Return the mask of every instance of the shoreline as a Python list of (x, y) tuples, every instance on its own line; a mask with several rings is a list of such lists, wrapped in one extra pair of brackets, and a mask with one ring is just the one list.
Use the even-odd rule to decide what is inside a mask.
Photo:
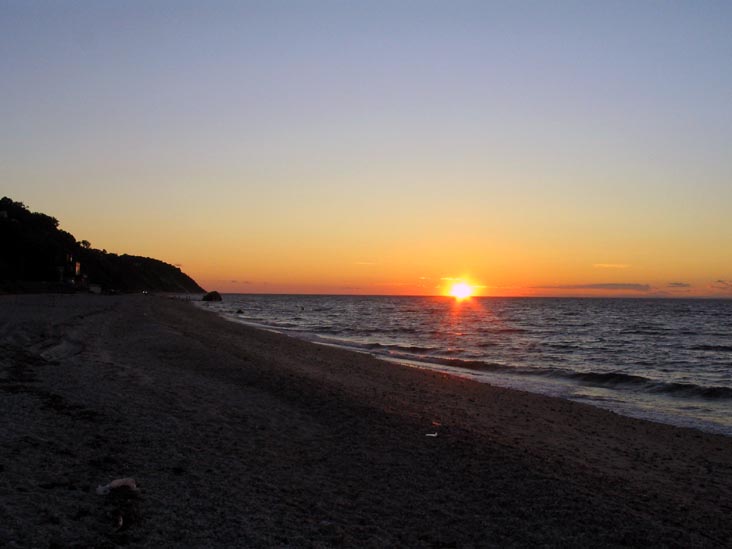
[[(0, 444), (8, 450), (0, 462), (0, 544), (174, 546), (178, 545), (297, 546), (560, 546), (564, 547), (641, 545), (718, 547), (732, 544), (732, 438), (626, 417), (588, 405), (494, 386), (381, 361), (365, 354), (319, 345), (234, 323), (184, 302), (153, 296), (56, 296), (0, 297), (0, 342), (4, 352), (0, 367)], [(117, 532), (107, 517), (104, 499), (93, 488), (120, 477), (135, 477), (141, 488), (140, 520)]]
[[(699, 415), (685, 415), (679, 410), (680, 403), (671, 400), (665, 409), (661, 406), (657, 395), (628, 392), (621, 392), (609, 398), (596, 399), (573, 395), (584, 387), (582, 383), (574, 382), (559, 375), (553, 376), (527, 372), (513, 373), (510, 367), (504, 366), (497, 371), (460, 365), (465, 360), (440, 358), (395, 356), (374, 351), (368, 346), (340, 340), (336, 337), (321, 335), (317, 333), (279, 327), (242, 319), (230, 310), (219, 309), (213, 304), (193, 301), (195, 308), (213, 313), (230, 322), (319, 345), (351, 351), (393, 364), (432, 371), (499, 387), (557, 398), (602, 409), (628, 417), (684, 428), (696, 429), (702, 432), (732, 437), (732, 426), (723, 423), (713, 416), (704, 418)], [(715, 405), (717, 401), (713, 400), (699, 403), (705, 405)], [(695, 403), (690, 399), (689, 404)], [(610, 389), (617, 389), (611, 385)]]

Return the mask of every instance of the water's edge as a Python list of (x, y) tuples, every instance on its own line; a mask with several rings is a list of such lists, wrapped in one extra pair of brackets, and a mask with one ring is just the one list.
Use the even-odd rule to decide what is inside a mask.
[[(613, 398), (613, 390), (603, 391), (602, 384), (606, 383), (610, 387), (638, 385), (651, 382), (639, 376), (610, 375), (602, 376), (570, 372), (567, 377), (548, 373), (524, 372), (517, 374), (511, 367), (498, 364), (485, 368), (485, 361), (477, 364), (458, 359), (425, 360), (421, 357), (397, 352), (388, 344), (375, 342), (368, 345), (361, 345), (295, 329), (294, 326), (282, 327), (246, 320), (234, 311), (235, 304), (226, 306), (195, 302), (196, 306), (218, 314), (227, 320), (254, 328), (268, 331), (318, 344), (340, 348), (369, 355), (375, 358), (410, 367), (426, 369), (501, 387), (530, 392), (587, 404), (630, 417), (725, 435), (732, 436), (732, 427), (717, 421), (671, 413), (658, 407), (659, 398), (664, 398), (662, 393), (689, 392), (689, 408), (694, 406), (693, 393), (696, 389), (688, 384), (681, 383), (674, 386), (660, 387), (648, 399), (635, 394), (632, 402)], [(711, 398), (720, 397), (726, 401), (729, 396), (725, 387), (720, 387), (717, 391), (710, 394)], [(591, 384), (583, 387), (584, 380)]]

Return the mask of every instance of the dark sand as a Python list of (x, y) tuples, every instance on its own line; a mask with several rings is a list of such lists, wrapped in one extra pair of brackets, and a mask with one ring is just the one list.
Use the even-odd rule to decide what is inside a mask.
[[(367, 356), (316, 345), (230, 323), (185, 303), (160, 297), (0, 296), (0, 546), (263, 547), (393, 546), (416, 547), (548, 546), (561, 547), (635, 546), (732, 547), (732, 438), (635, 420), (585, 406), (380, 362)], [(121, 477), (134, 477), (140, 485), (139, 497), (119, 500), (95, 494), (96, 486)], [(124, 528), (115, 528), (122, 513)]]

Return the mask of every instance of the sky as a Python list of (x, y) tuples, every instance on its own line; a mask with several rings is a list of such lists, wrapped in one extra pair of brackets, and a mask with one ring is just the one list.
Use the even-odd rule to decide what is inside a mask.
[(474, 285), (480, 295), (732, 296), (732, 3), (696, 1), (364, 1), (111, 2), (0, 0), (0, 193), (59, 219), (63, 229), (107, 251), (155, 257), (179, 266), (208, 290), (247, 292), (441, 295), (458, 278)]

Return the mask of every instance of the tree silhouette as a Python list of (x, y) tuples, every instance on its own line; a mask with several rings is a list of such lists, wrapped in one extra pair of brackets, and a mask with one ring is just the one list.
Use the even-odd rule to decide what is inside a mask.
[(71, 234), (58, 228), (59, 220), (45, 214), (32, 212), (22, 203), (4, 196), (0, 201), (0, 292), (47, 291), (73, 291), (83, 289), (89, 284), (100, 285), (103, 290), (127, 292), (147, 291), (186, 292), (203, 293), (203, 289), (193, 280), (176, 267), (155, 259), (136, 256), (111, 254), (91, 247), (91, 243), (86, 240), (77, 241)]

